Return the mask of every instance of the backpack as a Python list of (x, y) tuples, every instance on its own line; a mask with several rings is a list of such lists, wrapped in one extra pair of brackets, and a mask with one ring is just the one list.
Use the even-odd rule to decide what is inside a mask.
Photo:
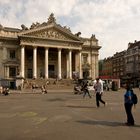
[(134, 105), (138, 103), (138, 98), (136, 94), (132, 91), (131, 90), (132, 96), (132, 100)]

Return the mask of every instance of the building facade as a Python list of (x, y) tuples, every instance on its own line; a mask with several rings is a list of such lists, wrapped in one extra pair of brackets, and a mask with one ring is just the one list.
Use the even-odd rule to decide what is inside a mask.
[(135, 87), (139, 85), (140, 85), (140, 41), (135, 41), (134, 43), (130, 43), (129, 42), (128, 47), (125, 57), (125, 62), (126, 70), (125, 77), (126, 77), (131, 80), (132, 85)]
[(53, 78), (57, 78), (61, 79), (64, 78), (73, 79), (73, 72), (78, 73), (80, 79), (86, 77), (84, 76), (90, 77), (94, 79), (98, 76), (98, 52), (101, 47), (98, 45), (98, 41), (94, 34), (89, 38), (84, 38), (80, 37), (80, 32), (73, 34), (70, 29), (65, 26), (63, 27), (59, 24), (56, 23), (56, 20), (53, 14), (51, 14), (48, 19), (48, 21), (41, 24), (37, 22), (32, 24), (30, 28), (28, 28), (24, 25), (21, 25), (22, 29), (19, 29), (4, 27), (0, 24), (0, 64), (1, 68), (0, 77), (1, 79), (5, 79), (13, 81), (17, 75), (19, 75), (24, 78), (32, 78), (36, 79), (42, 77), (45, 79)]
[(116, 52), (112, 57), (105, 58), (102, 62), (103, 67), (102, 72), (102, 73), (98, 74), (102, 76), (100, 77), (106, 77), (106, 79), (120, 79), (120, 85), (122, 85), (125, 81), (123, 80), (127, 78), (125, 78), (126, 73), (126, 69), (125, 60), (126, 50), (120, 52)]
[(113, 74), (112, 73), (113, 69), (112, 71), (112, 57), (107, 57), (109, 58), (106, 58), (100, 61), (99, 64), (99, 76), (102, 77), (108, 77), (109, 78), (110, 77), (111, 78)]
[(109, 73), (109, 69), (111, 70), (111, 64), (109, 67), (108, 63), (109, 61), (112, 62), (112, 77), (121, 79), (120, 80), (120, 83), (122, 86), (128, 82), (134, 87), (138, 87), (140, 84), (140, 41), (134, 41), (134, 43), (128, 43), (128, 49), (120, 52), (115, 53), (112, 57), (105, 58), (105, 59), (101, 61), (100, 59), (100, 65), (99, 63), (100, 68), (99, 69), (99, 73), (100, 77), (106, 77), (104, 76), (110, 77), (111, 73), (110, 71)]
[(113, 76), (117, 77), (121, 79), (123, 75), (124, 77), (125, 73), (125, 64), (124, 66), (125, 62), (125, 57), (126, 51), (120, 51), (122, 52), (117, 52), (115, 55), (114, 53), (112, 62), (113, 66), (112, 64), (113, 69), (112, 67), (113, 72)]

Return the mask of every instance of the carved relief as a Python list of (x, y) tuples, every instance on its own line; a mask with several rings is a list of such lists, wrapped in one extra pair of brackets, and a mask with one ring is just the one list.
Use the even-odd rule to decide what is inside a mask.
[(40, 32), (39, 31), (34, 33), (35, 34), (27, 34), (29, 35), (42, 38), (46, 38), (59, 39), (65, 40), (69, 40), (71, 39), (67, 37), (61, 33), (53, 29), (48, 29), (50, 30), (47, 30)]
[(78, 47), (80, 46), (74, 43), (69, 43), (68, 46), (71, 47)]
[(21, 43), (35, 43), (34, 39), (27, 38), (23, 38), (21, 41)]

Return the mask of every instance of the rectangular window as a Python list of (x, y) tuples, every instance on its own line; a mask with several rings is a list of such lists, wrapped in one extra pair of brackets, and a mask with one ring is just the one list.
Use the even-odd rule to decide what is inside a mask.
[(84, 53), (86, 54), (83, 54), (83, 63), (87, 63), (88, 58), (88, 54)]
[(15, 50), (10, 50), (10, 59), (15, 59), (16, 57), (16, 55)]
[(16, 75), (16, 68), (12, 67), (10, 67), (9, 70), (9, 77), (15, 77)]

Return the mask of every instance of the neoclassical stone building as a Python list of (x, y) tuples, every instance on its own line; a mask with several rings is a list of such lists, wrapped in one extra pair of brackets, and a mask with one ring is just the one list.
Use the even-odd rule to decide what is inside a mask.
[(28, 28), (24, 25), (21, 25), (22, 29), (11, 28), (0, 25), (0, 69), (1, 67), (0, 76), (1, 79), (6, 79), (12, 82), (14, 81), (17, 75), (27, 79), (44, 77), (44, 79), (55, 78), (67, 78), (72, 79), (74, 72), (79, 74), (79, 78), (82, 78), (86, 76), (93, 78), (93, 79), (98, 76), (98, 54), (101, 47), (98, 45), (98, 41), (95, 37), (95, 35), (92, 35), (91, 38), (84, 38), (80, 37), (80, 32), (73, 34), (70, 29), (65, 26), (63, 28), (61, 25), (56, 23), (56, 20), (53, 14), (51, 14), (47, 21), (41, 24), (37, 22), (32, 24), (30, 28)]

